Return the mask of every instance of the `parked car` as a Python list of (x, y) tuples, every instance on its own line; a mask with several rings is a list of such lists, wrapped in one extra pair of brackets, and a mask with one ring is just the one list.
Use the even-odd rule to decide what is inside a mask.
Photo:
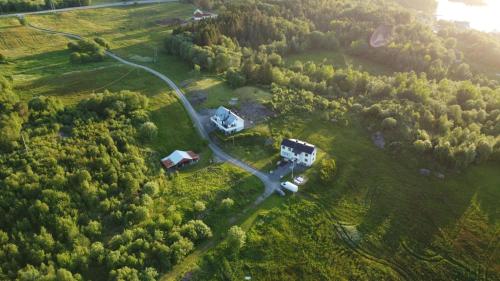
[(295, 183), (299, 185), (303, 183), (304, 183), (305, 179), (301, 176), (298, 177), (297, 176), (294, 180), (294, 184)]

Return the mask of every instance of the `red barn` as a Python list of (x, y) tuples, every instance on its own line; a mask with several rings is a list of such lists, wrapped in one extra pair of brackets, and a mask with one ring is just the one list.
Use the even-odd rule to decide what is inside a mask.
[(176, 150), (168, 156), (162, 159), (161, 160), (161, 161), (163, 165), (166, 169), (169, 169), (177, 167), (181, 167), (187, 164), (195, 163), (200, 159), (199, 155), (191, 151), (184, 151)]

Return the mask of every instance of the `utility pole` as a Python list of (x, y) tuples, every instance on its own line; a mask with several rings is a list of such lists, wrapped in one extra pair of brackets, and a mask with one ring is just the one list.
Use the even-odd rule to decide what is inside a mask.
[(154, 53), (153, 62), (156, 63), (158, 62), (158, 48), (156, 47), (154, 47)]

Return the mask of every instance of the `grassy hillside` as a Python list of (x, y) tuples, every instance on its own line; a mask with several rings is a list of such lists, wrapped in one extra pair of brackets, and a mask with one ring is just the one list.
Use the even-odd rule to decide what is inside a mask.
[[(323, 120), (320, 116), (281, 116), (252, 130), (262, 132), (280, 131), (317, 145), (322, 152), (322, 157), (334, 157), (339, 171), (333, 184), (323, 184), (317, 176), (318, 165), (305, 173), (310, 179), (295, 198), (289, 200), (283, 208), (274, 209), (271, 214), (258, 218), (248, 232), (249, 243), (240, 254), (230, 260), (229, 264), (236, 276), (250, 275), (257, 280), (280, 280), (286, 277), (296, 280), (316, 280), (324, 278), (354, 278), (364, 280), (382, 279), (387, 280), (401, 280), (407, 275), (413, 280), (424, 277), (442, 279), (452, 275), (460, 278), (482, 274), (495, 274), (499, 258), (498, 250), (499, 216), (498, 205), (500, 177), (498, 164), (488, 163), (472, 167), (464, 172), (445, 170), (426, 157), (418, 157), (406, 150), (395, 153), (377, 148), (370, 140), (370, 135), (354, 121), (346, 127)], [(230, 151), (248, 160), (246, 149), (257, 151), (256, 146), (242, 142)], [(271, 164), (278, 152), (270, 149), (260, 149), (260, 159), (256, 164), (267, 158)], [(435, 175), (424, 176), (419, 173), (420, 168), (428, 168), (435, 172), (444, 173), (445, 179), (439, 179)], [(203, 269), (211, 273), (203, 272), (200, 276), (212, 276), (217, 270)], [(276, 261), (291, 261), (284, 264)]]

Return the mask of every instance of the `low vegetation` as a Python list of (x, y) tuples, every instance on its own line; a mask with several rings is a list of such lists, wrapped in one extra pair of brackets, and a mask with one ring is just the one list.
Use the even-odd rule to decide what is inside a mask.
[(81, 40), (74, 42), (68, 43), (68, 49), (72, 52), (70, 56), (70, 61), (73, 63), (81, 63), (98, 62), (104, 60), (106, 47), (107, 46), (109, 47), (106, 42), (101, 39), (101, 40), (92, 41), (88, 40)]
[[(238, 197), (240, 193), (228, 190), (231, 184), (213, 182), (213, 191), (200, 187), (197, 192), (185, 193), (183, 177), (175, 176), (169, 179), (157, 164), (152, 165), (150, 157), (155, 157), (153, 151), (141, 147), (139, 140), (154, 138), (148, 110), (148, 99), (140, 94), (128, 92), (97, 94), (81, 101), (74, 107), (66, 107), (55, 98), (42, 96), (31, 99), (27, 105), (21, 102), (2, 77), (2, 106), (1, 118), (2, 144), (0, 184), (3, 186), (0, 203), (3, 215), (0, 221), (1, 252), (0, 259), (2, 279), (49, 279), (62, 275), (71, 280), (87, 280), (97, 278), (112, 280), (153, 280), (179, 262), (199, 244), (213, 235), (211, 228), (200, 219), (199, 213), (193, 212), (192, 199), (202, 200), (212, 208), (219, 195)], [(241, 199), (237, 206), (245, 206), (258, 184), (245, 191), (247, 199)], [(210, 174), (202, 171), (203, 183), (210, 181)], [(201, 216), (216, 225), (208, 214)], [(190, 178), (189, 185), (196, 186), (196, 179)], [(241, 178), (238, 172), (228, 177)], [(225, 174), (221, 169), (219, 176)]]
[(4, 13), (10, 13), (23, 12), (43, 10), (47, 9), (72, 7), (79, 6), (87, 6), (91, 4), (91, 0), (37, 0), (33, 1), (23, 0), (5, 0), (0, 3), (0, 10)]

